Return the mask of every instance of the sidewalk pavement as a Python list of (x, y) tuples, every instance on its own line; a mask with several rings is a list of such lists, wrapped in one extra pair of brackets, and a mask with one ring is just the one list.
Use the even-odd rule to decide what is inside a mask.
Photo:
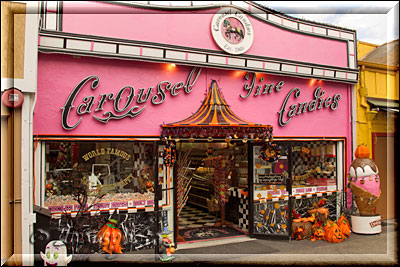
[[(309, 240), (294, 240), (290, 241), (278, 240), (265, 240), (243, 237), (232, 239), (194, 243), (190, 244), (178, 244), (178, 248), (174, 254), (175, 259), (171, 263), (185, 264), (192, 263), (197, 265), (206, 264), (225, 264), (232, 265), (236, 264), (263, 265), (346, 265), (398, 265), (398, 241), (397, 222), (394, 220), (387, 220), (382, 222), (382, 233), (375, 235), (363, 235), (352, 233), (351, 236), (340, 243), (330, 243), (326, 241), (319, 240), (312, 242)], [(162, 263), (156, 260), (153, 250), (146, 252), (140, 252), (132, 254), (117, 254), (113, 260), (107, 260), (105, 254), (90, 255), (89, 259), (90, 263), (101, 262), (124, 264), (130, 264), (134, 263), (147, 264)], [(73, 260), (68, 266), (84, 263)]]

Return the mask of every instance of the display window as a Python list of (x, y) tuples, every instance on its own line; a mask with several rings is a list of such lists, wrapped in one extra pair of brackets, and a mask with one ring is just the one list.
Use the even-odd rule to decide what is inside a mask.
[(88, 211), (105, 210), (135, 207), (150, 207), (154, 205), (154, 190), (155, 176), (153, 172), (155, 163), (154, 143), (150, 142), (57, 142), (49, 141), (44, 143), (44, 178), (42, 182), (44, 204), (52, 213), (69, 212), (84, 210)]
[(270, 152), (262, 151), (267, 149), (262, 146), (254, 146), (254, 200), (266, 199), (270, 199), (278, 197), (284, 199), (288, 195), (287, 184), (287, 180), (289, 177), (289, 160), (288, 162), (289, 149), (290, 143), (277, 142), (276, 144), (279, 148), (280, 157), (274, 161), (267, 161), (262, 158), (261, 155)]
[(340, 190), (342, 185), (344, 160), (343, 153), (343, 141), (314, 140), (316, 141), (275, 141), (273, 145), (255, 145), (253, 151), (254, 171), (253, 186), (253, 234), (279, 236), (289, 238), (290, 232), (288, 228), (292, 225), (292, 219), (297, 219), (301, 217), (308, 217), (310, 208), (321, 207), (329, 210), (328, 218), (335, 221), (340, 212), (340, 206), (343, 201), (343, 195)]
[(254, 146), (254, 200), (278, 198), (284, 199), (288, 194), (288, 179), (291, 178), (291, 187), (293, 195), (311, 194), (321, 192), (332, 192), (337, 190), (338, 182), (340, 174), (339, 167), (343, 165), (338, 163), (338, 142), (332, 141), (304, 141), (300, 142), (275, 142), (278, 148), (279, 156), (275, 160), (267, 161), (263, 159), (262, 155), (266, 153), (261, 146)]
[(318, 192), (335, 191), (337, 190), (338, 169), (337, 156), (337, 146), (336, 142), (320, 141), (314, 141), (312, 142), (295, 142), (291, 143), (292, 147), (292, 191), (294, 195), (314, 193)]

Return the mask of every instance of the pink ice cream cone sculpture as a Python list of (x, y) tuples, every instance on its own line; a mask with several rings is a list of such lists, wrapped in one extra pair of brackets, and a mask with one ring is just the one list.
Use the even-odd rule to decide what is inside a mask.
[(355, 201), (357, 205), (359, 212), (361, 216), (371, 216), (376, 214), (376, 206), (381, 194), (380, 185), (380, 179), (378, 173), (378, 169), (374, 161), (369, 158), (369, 151), (367, 147), (361, 144), (355, 151), (355, 155), (356, 159), (351, 164), (349, 173), (350, 177), (350, 187), (352, 192), (355, 197)]

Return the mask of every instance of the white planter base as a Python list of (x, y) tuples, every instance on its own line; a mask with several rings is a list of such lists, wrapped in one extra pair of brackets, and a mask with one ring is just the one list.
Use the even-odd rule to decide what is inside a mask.
[(360, 234), (378, 234), (382, 232), (381, 223), (381, 217), (380, 215), (368, 216), (357, 216), (353, 215), (351, 216), (352, 226), (352, 232)]

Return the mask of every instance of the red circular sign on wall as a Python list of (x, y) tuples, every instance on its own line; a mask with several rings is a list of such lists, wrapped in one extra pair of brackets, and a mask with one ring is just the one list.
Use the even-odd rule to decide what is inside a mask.
[(21, 107), (24, 101), (24, 97), (20, 90), (13, 88), (5, 91), (2, 95), (2, 103), (9, 108), (17, 108)]

